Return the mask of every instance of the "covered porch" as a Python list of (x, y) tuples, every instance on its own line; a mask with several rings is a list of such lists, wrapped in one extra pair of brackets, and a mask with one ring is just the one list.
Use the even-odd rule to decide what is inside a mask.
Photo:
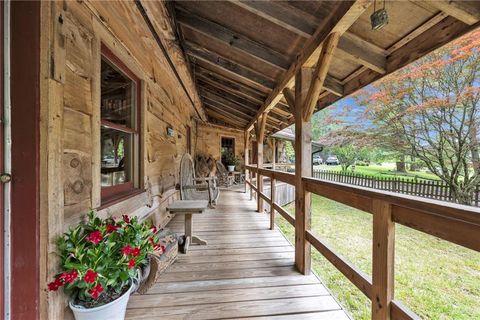
[[(295, 250), (278, 229), (270, 230), (270, 219), (268, 214), (256, 212), (256, 203), (250, 200), (250, 195), (244, 192), (243, 186), (222, 191), (218, 206), (202, 215), (193, 215), (194, 233), (209, 243), (205, 246), (190, 246), (191, 250), (185, 255), (179, 255), (178, 259), (149, 291), (146, 295), (132, 295), (127, 310), (127, 319), (219, 319), (235, 318), (278, 319), (303, 319), (348, 320), (348, 316), (328, 290), (314, 274), (304, 276), (295, 269)], [(167, 226), (180, 234), (184, 233), (183, 215), (174, 218)]]
[[(409, 308), (395, 298), (395, 226), (399, 224), (479, 252), (480, 209), (471, 207), (380, 191), (312, 178), (312, 133), (311, 118), (314, 113), (417, 60), (480, 26), (480, 1), (386, 1), (390, 22), (370, 22), (375, 6), (373, 0), (334, 1), (5, 1), (4, 17), (12, 18), (12, 30), (3, 31), (5, 39), (16, 32), (11, 44), (11, 95), (4, 107), (7, 116), (5, 146), (7, 163), (5, 170), (16, 174), (2, 182), (8, 200), (4, 209), (7, 229), (1, 248), (6, 248), (0, 297), (6, 297), (0, 307), (6, 319), (72, 319), (66, 294), (47, 291), (47, 282), (61, 270), (55, 240), (73, 226), (85, 220), (91, 208), (102, 218), (126, 215), (183, 233), (183, 217), (168, 214), (167, 206), (180, 198), (180, 163), (183, 155), (207, 154), (217, 161), (222, 161), (223, 140), (227, 138), (229, 151), (242, 160), (238, 167), (245, 174), (246, 185), (223, 190), (216, 209), (194, 216), (194, 230), (209, 242), (207, 246), (191, 246), (190, 252), (177, 260), (146, 295), (133, 295), (128, 305), (127, 319), (350, 319), (348, 315), (311, 270), (312, 250), (317, 250), (369, 299), (372, 320), (419, 319)], [(312, 193), (372, 214), (373, 222), (371, 277), (340, 255), (311, 230)], [(295, 171), (287, 172), (264, 160), (264, 143), (268, 136), (295, 124)], [(295, 212), (287, 212), (276, 200), (277, 181), (295, 187)], [(295, 229), (295, 241), (291, 245), (275, 227), (275, 215), (281, 215)], [(4, 58), (2, 66), (10, 68), (10, 61)], [(25, 38), (32, 41), (32, 48), (25, 46)], [(266, 183), (270, 183), (270, 193), (264, 192)]]

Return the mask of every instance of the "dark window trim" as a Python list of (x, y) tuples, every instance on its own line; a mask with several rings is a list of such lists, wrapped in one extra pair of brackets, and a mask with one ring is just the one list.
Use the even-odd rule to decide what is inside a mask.
[(102, 59), (106, 60), (117, 68), (135, 83), (136, 103), (135, 102), (136, 124), (134, 129), (126, 126), (116, 124), (107, 120), (101, 119), (101, 126), (107, 127), (124, 132), (135, 134), (138, 145), (138, 154), (134, 154), (135, 159), (134, 164), (139, 168), (136, 168), (138, 173), (132, 177), (137, 180), (138, 186), (135, 188), (135, 181), (130, 181), (123, 184), (107, 187), (101, 187), (101, 205), (99, 209), (104, 208), (134, 196), (144, 191), (140, 186), (140, 178), (142, 175), (142, 164), (141, 166), (143, 148), (141, 131), (142, 103), (142, 86), (141, 79), (129, 68), (103, 43), (101, 45), (101, 53)]

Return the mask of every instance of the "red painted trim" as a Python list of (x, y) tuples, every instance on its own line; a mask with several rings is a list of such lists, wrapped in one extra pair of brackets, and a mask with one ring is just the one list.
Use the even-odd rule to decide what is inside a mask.
[(40, 191), (39, 174), (39, 157), (40, 85), (40, 1), (11, 1), (11, 98), (12, 110), (11, 114), (12, 134), (12, 157), (11, 234), (11, 288), (11, 319), (39, 319), (40, 269), (39, 226), (39, 195)]
[[(115, 124), (107, 120), (101, 119), (101, 125), (124, 132), (136, 134), (138, 138), (139, 147), (136, 162), (139, 167), (138, 179), (140, 179), (141, 173), (141, 163), (142, 159), (141, 155), (143, 149), (141, 131), (141, 118), (142, 114), (141, 109), (142, 105), (141, 88), (141, 79), (116, 56), (103, 42), (101, 46), (102, 59), (106, 59), (110, 63), (116, 67), (133, 81), (135, 82), (136, 90), (136, 115), (137, 119), (136, 128), (131, 128), (121, 125)], [(135, 188), (133, 182), (126, 182), (128, 183), (109, 187), (101, 187), (101, 209), (124, 200), (139, 193), (143, 192), (143, 190), (139, 188)]]
[[(4, 34), (4, 7), (2, 2), (0, 8), (0, 33), (1, 37), (0, 44), (0, 119), (3, 119), (4, 101), (4, 85), (3, 81), (4, 65), (4, 40), (3, 42)], [(0, 235), (0, 315), (4, 315), (4, 244), (3, 231)], [(3, 145), (4, 137), (4, 128), (3, 121), (0, 125), (0, 173), (4, 171), (4, 143)], [(0, 230), (4, 230), (4, 185), (0, 183)]]

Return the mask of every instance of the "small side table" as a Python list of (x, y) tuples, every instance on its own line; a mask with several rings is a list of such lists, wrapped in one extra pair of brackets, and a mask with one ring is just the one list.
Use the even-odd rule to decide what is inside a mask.
[(188, 246), (190, 242), (196, 244), (202, 245), (206, 245), (208, 243), (206, 241), (192, 234), (193, 225), (192, 222), (192, 214), (200, 214), (204, 213), (208, 206), (208, 200), (176, 200), (171, 204), (167, 207), (167, 211), (173, 214), (185, 214), (185, 233), (186, 239), (185, 254), (188, 250)]

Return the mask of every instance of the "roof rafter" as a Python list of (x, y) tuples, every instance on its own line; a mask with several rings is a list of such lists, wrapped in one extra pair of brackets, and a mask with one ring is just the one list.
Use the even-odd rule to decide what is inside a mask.
[(205, 62), (209, 64), (215, 65), (223, 69), (224, 71), (242, 78), (249, 83), (253, 83), (258, 86), (268, 89), (272, 89), (275, 84), (273, 80), (255, 72), (235, 62), (233, 62), (213, 52), (200, 47), (200, 46), (190, 42), (186, 42), (185, 49), (188, 55), (192, 56)]
[(298, 69), (306, 65), (310, 67), (314, 65), (320, 53), (319, 49), (330, 33), (335, 32), (341, 35), (348, 30), (348, 29), (373, 2), (370, 0), (359, 0), (352, 2), (348, 2), (342, 1), (337, 4), (336, 10), (332, 10), (330, 14), (317, 29), (312, 37), (307, 42), (302, 51), (286, 73), (281, 82), (277, 85), (255, 117), (248, 125), (247, 130), (251, 129), (253, 125), (261, 115), (267, 112), (275, 106), (280, 100), (282, 96), (282, 92), (285, 87), (291, 88), (294, 83), (294, 76)]

